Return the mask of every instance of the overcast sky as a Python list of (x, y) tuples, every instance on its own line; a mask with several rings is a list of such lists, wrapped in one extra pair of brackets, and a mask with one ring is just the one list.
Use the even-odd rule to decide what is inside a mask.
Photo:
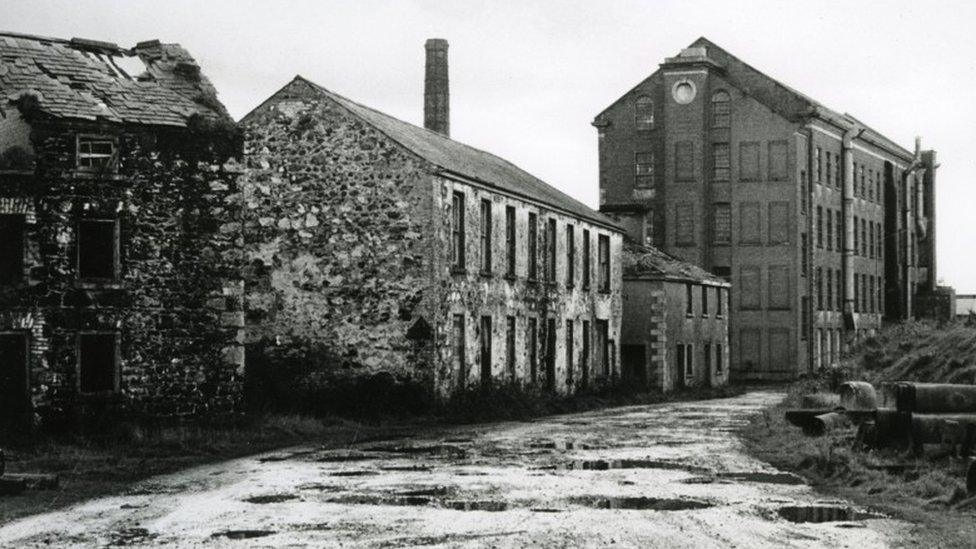
[(976, 2), (865, 1), (843, 2), (575, 1), (322, 1), (160, 0), (84, 1), (0, 0), (0, 30), (69, 38), (82, 37), (115, 42), (127, 47), (148, 38), (181, 43), (197, 58), (234, 117), (240, 118), (298, 73), (338, 93), (411, 122), (422, 124), (423, 42), (428, 37), (446, 38), (450, 43), (451, 137), (504, 157), (593, 207), (597, 205), (597, 137), (590, 123), (597, 113), (656, 69), (659, 63), (703, 35), (757, 68), (834, 109), (850, 113), (909, 149), (919, 134), (925, 148), (937, 149), (941, 165), (937, 191), (939, 276), (961, 292), (976, 292), (976, 207), (976, 154), (973, 137), (976, 131)]

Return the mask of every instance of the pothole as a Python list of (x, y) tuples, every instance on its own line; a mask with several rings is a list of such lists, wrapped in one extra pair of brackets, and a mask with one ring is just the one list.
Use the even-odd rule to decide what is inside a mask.
[(268, 495), (260, 495), (247, 498), (243, 501), (254, 504), (264, 504), (277, 503), (297, 499), (298, 495), (288, 494), (272, 494)]
[(570, 500), (577, 504), (598, 509), (616, 509), (639, 510), (669, 511), (692, 510), (708, 508), (715, 504), (709, 502), (690, 499), (642, 497), (618, 497), (586, 496)]
[(717, 477), (738, 481), (753, 482), (770, 484), (793, 485), (805, 485), (806, 481), (801, 477), (792, 473), (780, 472), (725, 472), (716, 474)]
[(602, 470), (621, 469), (649, 469), (682, 470), (696, 472), (709, 472), (707, 468), (691, 465), (684, 462), (664, 460), (642, 459), (599, 459), (597, 460), (578, 460), (567, 462), (563, 467), (564, 469), (575, 470), (594, 470), (598, 471)]
[(217, 538), (222, 537), (235, 540), (250, 539), (263, 537), (272, 535), (277, 532), (270, 530), (244, 529), (241, 530), (231, 530), (216, 532), (211, 535), (212, 538)]
[(863, 511), (859, 511), (855, 508), (842, 506), (814, 505), (810, 506), (786, 506), (778, 509), (778, 514), (786, 520), (797, 523), (848, 522), (879, 518), (885, 518), (884, 515)]

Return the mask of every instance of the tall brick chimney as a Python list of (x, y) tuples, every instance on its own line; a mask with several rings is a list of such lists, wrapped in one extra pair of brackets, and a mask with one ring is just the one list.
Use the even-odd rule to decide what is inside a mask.
[(428, 129), (442, 134), (446, 136), (450, 136), (449, 107), (449, 89), (447, 51), (449, 46), (445, 39), (428, 39), (425, 44), (426, 56), (424, 126)]

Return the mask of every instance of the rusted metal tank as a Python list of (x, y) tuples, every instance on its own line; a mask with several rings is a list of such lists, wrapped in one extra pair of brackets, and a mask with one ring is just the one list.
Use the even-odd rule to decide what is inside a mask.
[(959, 414), (976, 413), (976, 385), (919, 383), (901, 382), (896, 384), (895, 389), (896, 408), (900, 411), (927, 414)]
[(874, 387), (870, 383), (862, 381), (853, 381), (843, 383), (838, 390), (840, 406), (848, 410), (873, 410), (878, 408), (878, 397)]

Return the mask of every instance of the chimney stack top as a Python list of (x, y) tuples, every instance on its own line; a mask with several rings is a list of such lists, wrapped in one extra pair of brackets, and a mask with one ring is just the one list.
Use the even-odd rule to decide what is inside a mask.
[(443, 39), (431, 38), (425, 42), (426, 58), (424, 100), (424, 127), (449, 137), (449, 86), (447, 53), (448, 47), (447, 41)]

